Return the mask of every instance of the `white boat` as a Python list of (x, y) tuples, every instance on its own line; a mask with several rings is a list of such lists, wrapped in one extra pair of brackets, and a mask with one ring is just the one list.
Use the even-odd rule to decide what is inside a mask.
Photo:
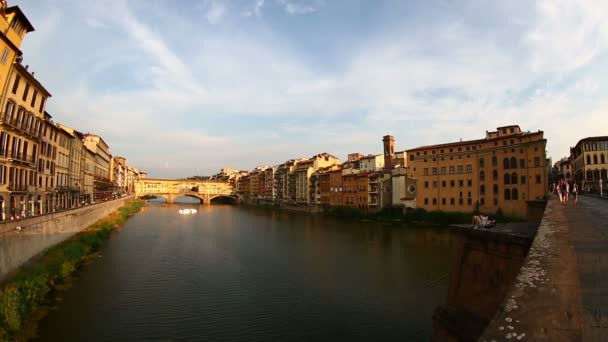
[(181, 209), (177, 211), (181, 214), (193, 214), (197, 213), (197, 210), (195, 209)]

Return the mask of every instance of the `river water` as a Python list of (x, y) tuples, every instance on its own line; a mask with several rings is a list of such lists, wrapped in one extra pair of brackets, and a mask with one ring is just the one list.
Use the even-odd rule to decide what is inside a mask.
[[(450, 252), (450, 240), (447, 230), (435, 228), (387, 226), (376, 223), (348, 222), (300, 213), (281, 212), (225, 205), (156, 205), (147, 206), (131, 219), (105, 244), (97, 258), (77, 272), (73, 285), (68, 290), (57, 292), (60, 301), (39, 324), (39, 341), (128, 341), (141, 340), (166, 341), (428, 341), (431, 331), (433, 309), (445, 301)], [(191, 215), (178, 215), (180, 208), (197, 208), (199, 213)]]

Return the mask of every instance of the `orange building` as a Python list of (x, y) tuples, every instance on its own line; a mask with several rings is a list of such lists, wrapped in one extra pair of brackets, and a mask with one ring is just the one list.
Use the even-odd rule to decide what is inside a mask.
[(523, 132), (518, 125), (499, 127), (495, 132), (486, 132), (486, 137), (482, 139), (419, 147), (407, 150), (409, 174), (418, 181), (416, 200), (417, 207), (432, 211), (473, 212), (478, 205), (481, 212), (494, 213), (500, 209), (506, 214), (525, 218), (527, 211), (527, 201), (545, 197), (548, 179), (545, 152), (546, 141), (542, 131), (534, 132)]
[(358, 189), (358, 180), (357, 182), (358, 175), (354, 173), (347, 174), (342, 174), (342, 186), (343, 191), (342, 194), (342, 206), (357, 207), (358, 201), (357, 203)]
[(332, 207), (340, 206), (343, 205), (343, 198), (342, 194), (343, 192), (343, 188), (342, 169), (337, 170), (328, 172), (329, 178), (329, 186), (330, 190), (329, 197), (329, 205)]

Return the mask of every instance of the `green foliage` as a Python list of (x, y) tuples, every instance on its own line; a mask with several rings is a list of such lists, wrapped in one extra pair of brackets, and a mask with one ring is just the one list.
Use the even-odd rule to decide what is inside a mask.
[(344, 219), (366, 219), (366, 214), (362, 211), (356, 208), (349, 207), (345, 206), (339, 206), (330, 208), (324, 212), (325, 215), (339, 218)]
[(19, 331), (21, 327), (21, 317), (19, 308), (21, 300), (19, 290), (15, 284), (11, 284), (3, 289), (0, 293), (0, 319), (3, 329), (10, 334)]
[(21, 314), (25, 317), (29, 313), (38, 308), (38, 307), (50, 290), (48, 283), (48, 276), (45, 274), (41, 274), (34, 276), (30, 279), (18, 283), (18, 287), (21, 295)]
[(23, 326), (27, 317), (40, 306), (56, 281), (65, 279), (73, 273), (84, 258), (92, 252), (98, 250), (102, 243), (108, 239), (113, 229), (121, 225), (129, 217), (139, 211), (144, 204), (144, 201), (134, 201), (127, 204), (114, 213), (67, 240), (50, 249), (35, 263), (22, 267), (8, 283), (0, 290), (0, 342), (13, 341)]
[(383, 208), (377, 212), (368, 213), (356, 208), (348, 207), (336, 207), (328, 209), (324, 213), (329, 216), (336, 217), (342, 219), (370, 220), (374, 221), (412, 223), (424, 223), (444, 225), (460, 223), (470, 223), (472, 219), (472, 213), (449, 212), (437, 211), (428, 212), (423, 209), (407, 209), (402, 206), (390, 206)]
[(524, 219), (516, 217), (505, 215), (500, 207), (499, 207), (496, 212), (495, 217), (496, 221), (500, 223), (517, 222), (521, 222), (525, 221)]

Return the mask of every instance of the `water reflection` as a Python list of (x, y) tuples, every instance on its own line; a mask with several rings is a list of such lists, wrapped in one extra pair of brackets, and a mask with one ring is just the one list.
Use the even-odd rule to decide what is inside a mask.
[[(279, 212), (232, 206), (196, 206), (198, 213), (193, 215), (178, 215), (176, 211), (184, 205), (151, 204), (129, 221), (124, 229), (110, 240), (102, 252), (103, 257), (83, 269), (75, 286), (61, 296), (65, 298), (58, 309), (41, 322), (41, 340), (113, 340), (170, 339), (248, 341), (288, 340), (292, 341), (325, 340), (429, 340), (432, 310), (445, 300), (450, 247), (449, 233), (441, 229), (389, 226), (360, 222), (345, 222), (301, 213)], [(74, 331), (75, 321), (80, 327)]]

